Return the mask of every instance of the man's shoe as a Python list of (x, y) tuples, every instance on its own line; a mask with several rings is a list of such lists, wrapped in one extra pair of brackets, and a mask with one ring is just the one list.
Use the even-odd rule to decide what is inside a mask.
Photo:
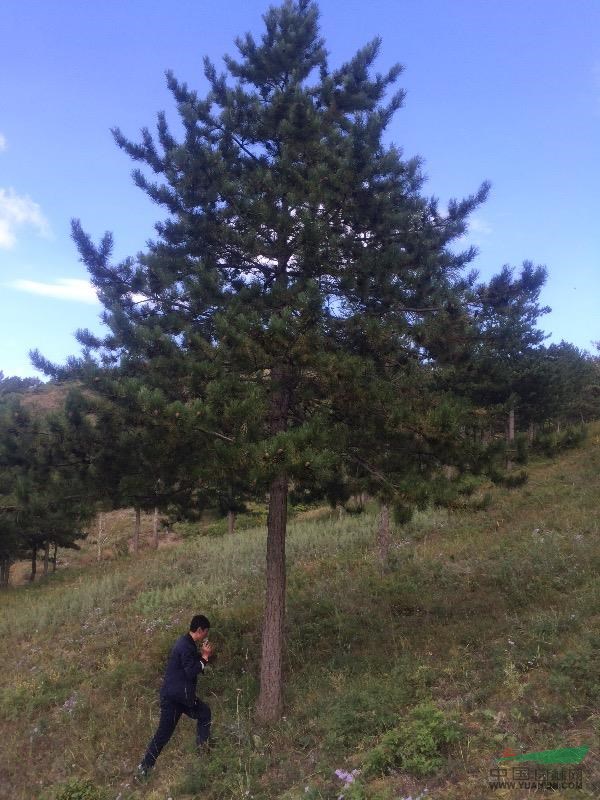
[(142, 761), (137, 767), (135, 777), (138, 782), (143, 782), (149, 779), (152, 768), (144, 764)]

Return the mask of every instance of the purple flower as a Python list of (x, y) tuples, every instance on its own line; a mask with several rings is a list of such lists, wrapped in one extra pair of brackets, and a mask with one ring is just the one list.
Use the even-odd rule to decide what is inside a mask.
[(72, 713), (77, 705), (78, 698), (76, 692), (72, 696), (65, 701), (62, 707), (63, 710), (67, 711), (67, 713)]
[(344, 770), (339, 769), (335, 771), (335, 775), (341, 780), (343, 781), (345, 786), (350, 784), (354, 781), (356, 776), (360, 774), (360, 770), (356, 769), (351, 772), (348, 772)]

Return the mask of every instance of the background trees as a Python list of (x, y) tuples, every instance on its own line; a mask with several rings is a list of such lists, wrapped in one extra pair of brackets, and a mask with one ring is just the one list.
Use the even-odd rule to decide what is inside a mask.
[(41, 381), (37, 378), (21, 378), (17, 376), (5, 376), (2, 370), (0, 370), (0, 397), (5, 397), (10, 394), (26, 392), (27, 391), (32, 390), (41, 386)]
[(72, 433), (75, 420), (68, 421), (68, 405), (65, 414), (56, 413), (45, 416), (36, 415), (27, 410), (16, 397), (0, 404), (0, 556), (2, 564), (2, 581), (4, 585), (8, 583), (10, 564), (18, 558), (28, 558), (31, 563), (30, 581), (36, 579), (38, 551), (44, 552), (44, 573), (48, 571), (51, 547), (76, 547), (77, 540), (85, 537), (84, 526), (93, 514), (86, 491), (87, 457), (75, 444)]
[(540, 348), (546, 336), (538, 326), (539, 320), (549, 309), (540, 305), (539, 296), (546, 279), (546, 269), (526, 261), (517, 277), (512, 269), (506, 266), (486, 284), (481, 284), (474, 290), (471, 309), (473, 332), (470, 349), (461, 374), (462, 391), (478, 406), (496, 409), (504, 418), (509, 442), (514, 440), (515, 413), (521, 410), (528, 423), (527, 412), (536, 406), (544, 417), (543, 404), (548, 399), (548, 389), (544, 384), (544, 376), (538, 368)]
[(552, 344), (546, 349), (544, 367), (545, 367), (551, 400), (548, 407), (547, 416), (559, 429), (561, 425), (586, 422), (598, 417), (600, 409), (600, 376), (597, 359), (569, 343), (563, 341), (558, 344)]

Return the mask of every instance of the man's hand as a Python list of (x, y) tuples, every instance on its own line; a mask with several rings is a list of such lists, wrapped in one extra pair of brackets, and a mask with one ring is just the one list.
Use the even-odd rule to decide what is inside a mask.
[(213, 646), (210, 642), (206, 641), (201, 644), (201, 655), (204, 660), (208, 661), (213, 653)]

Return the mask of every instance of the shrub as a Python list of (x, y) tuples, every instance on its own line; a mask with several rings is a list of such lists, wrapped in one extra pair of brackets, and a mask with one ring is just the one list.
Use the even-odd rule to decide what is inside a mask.
[(57, 788), (52, 796), (53, 800), (107, 800), (107, 795), (105, 791), (97, 787), (92, 781), (85, 779), (70, 779), (68, 782)]
[(346, 747), (354, 745), (368, 737), (378, 735), (398, 722), (398, 708), (409, 699), (413, 691), (406, 678), (398, 673), (393, 682), (388, 675), (380, 681), (350, 689), (332, 703), (327, 714), (328, 728), (325, 738), (330, 747), (339, 742)]
[(597, 679), (599, 670), (600, 660), (598, 653), (598, 644), (596, 636), (586, 641), (578, 647), (559, 658), (554, 666), (553, 685), (560, 685), (562, 676), (564, 682), (582, 700), (592, 703), (597, 702), (600, 691)]
[(457, 487), (456, 488), (457, 494), (467, 497), (471, 497), (480, 486), (482, 482), (479, 477), (470, 475), (463, 475), (457, 483)]
[(482, 496), (475, 499), (464, 509), (467, 511), (483, 511), (488, 509), (491, 507), (493, 500), (492, 494), (489, 492), (485, 492)]
[(559, 447), (561, 450), (574, 448), (579, 446), (583, 443), (587, 436), (587, 428), (583, 426), (579, 427), (568, 427), (559, 435)]
[(490, 477), (493, 483), (510, 489), (519, 487), (525, 484), (528, 479), (528, 473), (524, 470), (512, 473), (502, 473), (494, 469), (490, 474)]
[(129, 554), (129, 545), (128, 538), (122, 538), (115, 541), (113, 545), (113, 549), (116, 557), (119, 558), (123, 558)]
[(515, 451), (514, 459), (517, 463), (521, 465), (527, 464), (529, 456), (529, 443), (526, 435), (522, 433), (515, 435), (514, 445)]
[(191, 765), (177, 785), (177, 790), (184, 794), (191, 795), (195, 795), (209, 788), (211, 782), (206, 770), (204, 763), (201, 762)]
[(404, 525), (408, 523), (412, 520), (414, 513), (414, 508), (403, 504), (396, 504), (393, 509), (393, 516), (394, 522), (398, 525)]
[(587, 436), (587, 429), (582, 426), (569, 426), (560, 432), (552, 431), (544, 431), (537, 436), (533, 443), (533, 447), (537, 452), (541, 452), (548, 457), (553, 457), (563, 450), (570, 449), (580, 446)]
[(385, 733), (377, 746), (368, 753), (364, 765), (364, 775), (379, 775), (387, 773), (392, 769), (400, 769), (420, 777), (429, 775), (437, 771), (444, 762), (443, 753), (447, 746), (459, 738), (460, 732), (457, 722), (452, 718), (448, 717), (431, 702), (421, 704), (413, 709), (408, 720), (404, 724)]

